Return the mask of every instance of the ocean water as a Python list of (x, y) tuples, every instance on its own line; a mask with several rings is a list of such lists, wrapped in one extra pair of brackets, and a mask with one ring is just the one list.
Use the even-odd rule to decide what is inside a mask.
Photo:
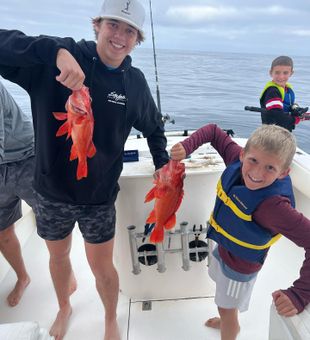
[[(245, 111), (243, 106), (259, 106), (259, 96), (266, 82), (270, 80), (269, 71), (271, 62), (276, 56), (271, 55), (235, 53), (219, 53), (169, 50), (157, 50), (156, 55), (160, 97), (162, 113), (167, 114), (175, 120), (175, 124), (167, 123), (165, 130), (196, 129), (208, 123), (215, 123), (225, 129), (232, 129), (237, 137), (248, 137), (253, 130), (261, 124), (260, 113)], [(310, 69), (308, 65), (308, 57), (292, 57), (294, 61), (295, 72), (290, 81), (295, 91), (297, 103), (301, 106), (310, 106)], [(156, 101), (155, 69), (152, 49), (144, 49), (138, 46), (132, 53), (133, 65), (140, 68), (144, 73)], [(299, 124), (294, 131), (299, 147), (310, 153), (310, 120)], [(5, 81), (8, 88), (21, 107), (25, 110), (30, 112), (30, 106), (28, 96), (23, 90)]]

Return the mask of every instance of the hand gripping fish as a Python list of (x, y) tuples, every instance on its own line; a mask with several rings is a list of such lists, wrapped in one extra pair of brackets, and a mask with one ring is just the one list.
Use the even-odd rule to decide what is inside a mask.
[(89, 94), (89, 90), (85, 85), (79, 90), (73, 91), (66, 103), (66, 109), (67, 113), (61, 112), (53, 112), (54, 117), (58, 120), (67, 120), (64, 124), (60, 126), (56, 134), (57, 137), (65, 135), (67, 132), (67, 140), (70, 136), (72, 139), (72, 144), (70, 156), (70, 161), (78, 158), (78, 164), (76, 178), (79, 180), (87, 177), (88, 173), (87, 162), (87, 157), (92, 158), (95, 154), (97, 152), (92, 140), (94, 127), (94, 120), (91, 105), (91, 99)]
[(145, 203), (155, 199), (155, 203), (154, 208), (147, 219), (145, 223), (156, 223), (150, 237), (150, 242), (157, 243), (162, 242), (164, 238), (164, 229), (172, 229), (176, 223), (176, 216), (175, 214), (179, 207), (182, 201), (184, 193), (183, 188), (183, 180), (185, 176), (185, 165), (179, 161), (171, 160), (159, 170), (159, 177), (154, 182), (155, 186), (149, 191), (145, 198)]

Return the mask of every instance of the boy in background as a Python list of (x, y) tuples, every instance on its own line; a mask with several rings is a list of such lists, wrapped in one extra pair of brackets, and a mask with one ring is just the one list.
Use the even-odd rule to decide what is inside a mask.
[(261, 113), (262, 124), (275, 124), (283, 127), (290, 131), (294, 130), (296, 124), (303, 120), (302, 115), (307, 109), (305, 110), (299, 107), (295, 102), (295, 94), (291, 85), (288, 81), (294, 72), (293, 67), (293, 60), (287, 56), (279, 56), (272, 61), (271, 68), (269, 72), (272, 79), (265, 86), (260, 97), (260, 103), (261, 107), (267, 110)]
[(295, 203), (291, 181), (289, 175), (290, 167), (296, 148), (296, 142), (294, 136), (284, 128), (274, 125), (262, 125), (250, 136), (244, 149), (237, 144), (223, 131), (213, 124), (209, 124), (199, 129), (188, 138), (172, 147), (171, 152), (171, 159), (182, 160), (203, 144), (209, 142), (219, 152), (227, 167), (223, 173), (217, 187), (217, 196), (214, 210), (210, 218), (207, 237), (218, 243), (211, 255), (209, 274), (216, 283), (215, 303), (217, 304), (220, 317), (211, 318), (206, 322), (207, 326), (220, 329), (222, 340), (235, 340), (240, 330), (238, 318), (238, 312), (245, 312), (248, 308), (252, 291), (257, 275), (263, 264), (270, 247), (282, 234), (299, 246), (305, 248), (305, 260), (300, 271), (300, 277), (294, 282), (292, 287), (274, 292), (273, 297), (278, 313), (285, 316), (292, 316), (302, 311), (310, 300), (310, 221), (294, 208)]

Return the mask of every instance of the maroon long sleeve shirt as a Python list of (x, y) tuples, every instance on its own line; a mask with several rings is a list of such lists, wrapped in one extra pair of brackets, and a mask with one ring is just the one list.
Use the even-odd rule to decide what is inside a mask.
[[(289, 199), (282, 196), (272, 196), (261, 203), (254, 212), (252, 216), (254, 221), (263, 228), (269, 229), (273, 235), (279, 233), (291, 240), (298, 246), (304, 248), (305, 252), (305, 259), (300, 270), (300, 277), (294, 282), (292, 286), (283, 292), (287, 294), (300, 313), (310, 301), (310, 220), (291, 206)], [(182, 142), (182, 144), (186, 151), (187, 156), (204, 143), (210, 142), (212, 146), (216, 149), (225, 162), (226, 166), (239, 159), (239, 155), (242, 148), (236, 143), (222, 130), (214, 124), (209, 124), (199, 129), (189, 137)], [(231, 268), (241, 273), (248, 274), (256, 272), (260, 270), (262, 266), (260, 263), (255, 263), (246, 261), (232, 254), (224, 248), (219, 245), (219, 253), (223, 261)]]

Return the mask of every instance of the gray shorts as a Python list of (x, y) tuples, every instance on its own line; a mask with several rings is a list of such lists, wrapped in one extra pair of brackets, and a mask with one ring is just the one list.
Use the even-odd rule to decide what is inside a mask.
[(210, 252), (209, 271), (209, 275), (216, 283), (215, 304), (219, 307), (227, 309), (237, 309), (241, 312), (244, 312), (248, 310), (249, 305), (252, 292), (257, 276), (250, 280), (246, 282), (236, 281), (231, 279), (224, 275), (219, 262)]
[(22, 216), (21, 205), (21, 200), (23, 200), (32, 207), (34, 206), (34, 191), (32, 186), (34, 170), (34, 157), (30, 157), (30, 158), (16, 162), (9, 163), (0, 165), (0, 231), (4, 230), (17, 221)]
[(35, 194), (36, 198), (35, 212), (37, 227), (37, 231), (39, 236), (46, 240), (62, 240), (71, 234), (76, 222), (77, 222), (84, 239), (86, 242), (95, 244), (109, 241), (115, 236), (115, 228), (116, 214), (114, 204), (104, 205), (74, 205), (67, 203), (50, 200), (36, 192)]

